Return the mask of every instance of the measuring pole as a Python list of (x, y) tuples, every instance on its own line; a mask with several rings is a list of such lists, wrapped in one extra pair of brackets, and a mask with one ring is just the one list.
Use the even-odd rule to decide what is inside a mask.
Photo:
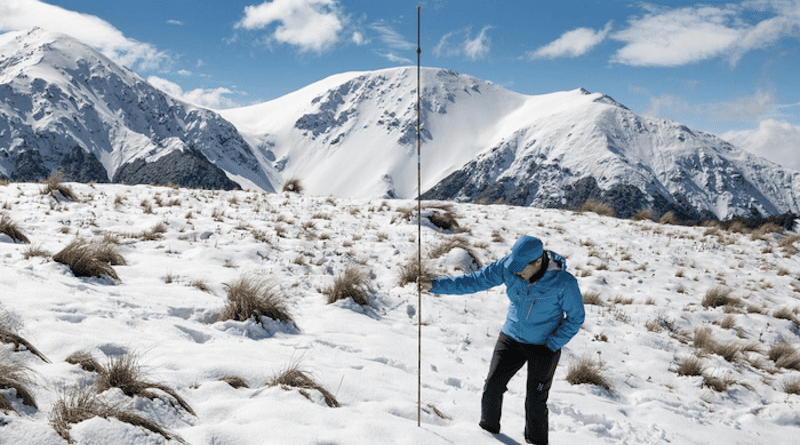
[(421, 56), (420, 39), (420, 26), (421, 6), (417, 5), (418, 17), (418, 33), (417, 60), (417, 101), (416, 105), (417, 117), (417, 174), (418, 196), (418, 273), (417, 281), (418, 293), (418, 381), (417, 394), (418, 398), (417, 402), (417, 423), (419, 428), (421, 425), (421, 371), (422, 367), (421, 363), (422, 351), (422, 291), (421, 287), (422, 269), (421, 238), (421, 141), (420, 134), (421, 130), (420, 101), (421, 94), (420, 89), (420, 60)]

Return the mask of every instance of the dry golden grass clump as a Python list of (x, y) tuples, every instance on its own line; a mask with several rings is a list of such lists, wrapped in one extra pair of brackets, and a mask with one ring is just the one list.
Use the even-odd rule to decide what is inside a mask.
[(701, 360), (697, 357), (692, 355), (691, 356), (687, 356), (678, 361), (678, 365), (676, 371), (679, 376), (703, 376), (703, 368)]
[(301, 181), (297, 178), (291, 178), (285, 182), (282, 190), (285, 192), (290, 192), (294, 193), (303, 194), (304, 188), (301, 183)]
[(466, 237), (462, 236), (454, 236), (448, 238), (433, 248), (431, 250), (428, 255), (431, 258), (439, 258), (450, 252), (452, 250), (456, 248), (460, 248), (468, 253), (474, 263), (480, 267), (481, 264), (477, 254), (473, 248), (473, 247)]
[(58, 435), (71, 444), (75, 443), (69, 432), (72, 424), (76, 424), (95, 417), (99, 417), (104, 419), (113, 418), (136, 427), (140, 427), (163, 437), (168, 440), (172, 440), (188, 445), (181, 437), (160, 426), (153, 421), (138, 415), (131, 411), (109, 404), (102, 400), (93, 387), (85, 384), (81, 384), (74, 387), (64, 390), (54, 405), (49, 415), (50, 422)]
[(589, 212), (593, 212), (601, 216), (605, 216), (614, 217), (616, 216), (614, 211), (610, 204), (606, 203), (599, 202), (593, 199), (589, 199), (583, 203), (579, 210), (580, 213)]
[[(0, 352), (0, 389), (14, 389), (16, 393), (16, 397), (22, 400), (22, 404), (38, 409), (36, 402), (29, 388), (33, 383), (32, 370), (24, 364), (12, 359), (10, 355), (4, 352)], [(2, 394), (0, 394), (0, 411), (13, 412), (18, 413), (8, 399)]]
[(266, 317), (281, 322), (290, 322), (294, 324), (294, 319), (287, 306), (285, 297), (276, 291), (274, 286), (267, 281), (253, 274), (243, 274), (233, 284), (228, 285), (227, 302), (217, 321), (231, 320), (243, 322), (255, 316), (257, 322), (262, 323), (261, 317)]
[(61, 183), (62, 176), (61, 172), (53, 172), (45, 181), (45, 187), (41, 191), (41, 195), (50, 195), (57, 199), (58, 199), (58, 195), (55, 193), (60, 193), (65, 198), (74, 201), (76, 197), (71, 188)]
[(331, 304), (337, 301), (351, 298), (360, 305), (364, 306), (369, 304), (369, 296), (372, 292), (372, 288), (368, 271), (350, 263), (341, 274), (335, 277), (334, 283), (330, 286), (321, 292), (327, 296), (327, 303)]
[(72, 242), (62, 250), (53, 256), (53, 260), (68, 266), (76, 277), (99, 277), (106, 276), (115, 280), (119, 280), (119, 277), (112, 266), (117, 265), (125, 265), (127, 264), (124, 258), (118, 251), (116, 245), (106, 242), (90, 241), (78, 238)]
[(84, 371), (98, 373), (104, 369), (88, 352), (79, 351), (72, 354), (65, 359), (67, 363), (75, 365), (79, 365)]
[(604, 303), (602, 298), (600, 292), (596, 291), (587, 291), (582, 294), (584, 304), (600, 306), (603, 306)]
[(51, 363), (46, 356), (25, 339), (16, 333), (17, 326), (13, 323), (10, 316), (0, 311), (0, 343), (14, 344), (15, 348), (15, 351), (20, 351), (20, 345), (46, 363)]
[(430, 214), (427, 218), (431, 224), (445, 231), (459, 231), (460, 227), (455, 215), (453, 212), (453, 206), (446, 204), (440, 204), (427, 207), (432, 210)]
[(232, 387), (236, 389), (241, 388), (250, 388), (246, 381), (242, 378), (234, 375), (226, 375), (219, 379), (219, 380), (224, 382), (228, 384)]
[(6, 214), (2, 214), (0, 217), (0, 233), (5, 234), (11, 238), (15, 243), (29, 244), (31, 242), (24, 233), (20, 230), (18, 225)]
[(787, 379), (782, 386), (785, 393), (790, 394), (796, 395), (800, 396), (800, 378), (794, 378)]
[(431, 278), (430, 266), (429, 262), (426, 258), (422, 258), (421, 265), (418, 250), (416, 253), (407, 259), (405, 263), (401, 264), (398, 269), (399, 276), (398, 285), (403, 286), (409, 283), (416, 283), (418, 277), (427, 278)]
[(317, 391), (323, 396), (326, 403), (329, 407), (339, 407), (340, 405), (334, 395), (317, 382), (304, 371), (300, 369), (299, 364), (293, 363), (269, 380), (266, 384), (268, 386), (280, 386), (285, 389), (290, 388), (297, 388), (303, 396), (310, 399), (310, 395), (306, 390), (313, 390)]
[(631, 219), (635, 221), (653, 221), (653, 215), (651, 210), (649, 209), (641, 209), (634, 214)]
[(586, 356), (571, 364), (568, 368), (566, 379), (571, 385), (585, 384), (589, 384), (602, 387), (607, 390), (611, 390), (612, 384), (604, 374), (604, 364), (598, 360), (594, 360), (591, 356)]
[(771, 346), (767, 353), (768, 358), (773, 361), (778, 368), (792, 369), (795, 370), (800, 371), (800, 353), (791, 344), (785, 343), (779, 343)]
[(730, 295), (731, 290), (723, 287), (718, 286), (710, 289), (706, 292), (701, 304), (706, 308), (714, 308), (722, 306), (738, 306), (742, 303), (740, 300)]

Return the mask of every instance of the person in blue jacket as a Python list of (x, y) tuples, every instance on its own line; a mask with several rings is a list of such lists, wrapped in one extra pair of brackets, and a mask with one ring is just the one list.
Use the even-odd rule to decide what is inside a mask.
[(557, 253), (544, 250), (542, 242), (537, 238), (525, 235), (517, 240), (509, 255), (488, 265), (476, 272), (464, 276), (426, 279), (421, 280), (422, 289), (433, 293), (460, 295), (483, 291), (504, 283), (510, 303), (505, 323), (497, 341), (482, 395), (481, 427), (494, 434), (499, 434), (503, 395), (511, 378), (527, 363), (527, 389), (525, 405), (526, 420), (525, 435), (526, 442), (541, 445), (548, 445), (548, 409), (546, 404), (553, 378), (561, 353), (561, 349), (579, 330), (585, 318), (584, 305), (577, 281), (567, 270), (565, 259)]

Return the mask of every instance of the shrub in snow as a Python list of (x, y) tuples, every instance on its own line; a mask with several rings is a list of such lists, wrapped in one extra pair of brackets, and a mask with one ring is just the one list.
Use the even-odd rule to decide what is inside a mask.
[(326, 404), (330, 407), (339, 407), (340, 405), (336, 397), (312, 378), (304, 371), (300, 369), (298, 363), (293, 363), (266, 382), (267, 386), (280, 386), (285, 389), (291, 388), (295, 388), (299, 389), (300, 393), (307, 398), (311, 399), (310, 395), (306, 390), (314, 390), (319, 392), (323, 397)]
[(11, 220), (9, 216), (5, 214), (0, 215), (0, 233), (4, 234), (11, 238), (15, 243), (17, 242), (27, 244), (31, 243), (29, 240), (19, 228), (17, 224)]
[(227, 303), (217, 321), (231, 320), (244, 322), (254, 316), (257, 322), (261, 323), (261, 317), (266, 317), (281, 322), (289, 322), (294, 324), (294, 320), (286, 305), (286, 299), (276, 291), (271, 283), (252, 274), (244, 274), (233, 283), (227, 286)]
[(603, 216), (616, 217), (615, 213), (613, 209), (609, 204), (596, 201), (592, 199), (589, 199), (582, 204), (579, 210), (579, 212), (583, 213), (588, 212), (593, 212), (599, 215)]
[(609, 391), (612, 387), (611, 383), (603, 373), (604, 369), (603, 363), (598, 360), (594, 360), (591, 356), (586, 356), (571, 364), (568, 368), (566, 379), (571, 385), (586, 384), (597, 385)]
[(717, 286), (712, 288), (707, 291), (702, 301), (703, 308), (714, 308), (722, 306), (737, 306), (740, 304), (740, 300), (730, 296), (730, 290), (726, 288)]
[[(10, 355), (6, 353), (0, 353), (0, 389), (14, 389), (16, 393), (16, 397), (22, 400), (23, 404), (38, 409), (34, 398), (28, 388), (33, 384), (31, 369), (24, 364), (12, 359)], [(17, 413), (8, 399), (2, 394), (0, 394), (0, 411), (9, 411)]]
[(290, 192), (295, 193), (302, 194), (304, 188), (298, 178), (292, 178), (284, 183), (282, 191), (286, 192)]
[(786, 380), (783, 384), (783, 389), (787, 394), (791, 394), (800, 396), (800, 378), (791, 378)]
[(55, 172), (48, 177), (45, 182), (45, 187), (41, 191), (41, 195), (50, 195), (57, 199), (58, 199), (58, 195), (55, 193), (60, 193), (60, 195), (67, 199), (74, 201), (76, 198), (71, 188), (61, 183), (62, 176), (60, 172)]
[(193, 410), (184, 399), (177, 394), (173, 389), (163, 384), (147, 381), (136, 354), (127, 353), (111, 358), (105, 367), (100, 367), (96, 384), (99, 393), (111, 388), (118, 388), (126, 395), (130, 397), (138, 396), (153, 399), (158, 398), (158, 394), (154, 393), (149, 389), (157, 389), (169, 395), (188, 413), (195, 415)]
[(351, 298), (357, 303), (362, 306), (367, 305), (369, 295), (372, 291), (368, 271), (359, 267), (351, 264), (346, 266), (344, 271), (340, 275), (336, 276), (333, 284), (322, 291), (327, 297), (327, 303), (331, 304), (337, 301)]
[(188, 444), (180, 436), (171, 432), (152, 421), (136, 414), (131, 411), (109, 404), (102, 400), (93, 387), (85, 384), (81, 384), (74, 387), (67, 389), (61, 394), (51, 410), (49, 417), (50, 423), (58, 434), (70, 444), (75, 443), (69, 432), (72, 424), (76, 424), (95, 417), (99, 417), (104, 419), (115, 418), (122, 422), (139, 427), (160, 435), (168, 440), (173, 440), (183, 444)]
[(677, 366), (676, 373), (680, 376), (701, 376), (703, 372), (703, 368), (701, 360), (695, 356), (686, 356), (679, 361)]
[(776, 367), (796, 370), (800, 371), (800, 354), (791, 344), (785, 343), (779, 343), (772, 346), (767, 353), (767, 357), (775, 363)]
[(126, 261), (118, 251), (116, 245), (106, 242), (89, 241), (82, 239), (76, 239), (62, 250), (53, 256), (53, 260), (68, 266), (76, 277), (99, 277), (106, 276), (115, 280), (120, 280), (112, 265), (125, 265)]

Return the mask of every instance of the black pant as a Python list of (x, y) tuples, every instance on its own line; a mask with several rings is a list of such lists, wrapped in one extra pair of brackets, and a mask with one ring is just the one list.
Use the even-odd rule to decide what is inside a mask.
[(528, 442), (540, 445), (548, 445), (548, 409), (546, 404), (555, 371), (561, 354), (560, 350), (554, 352), (542, 345), (520, 343), (501, 332), (495, 348), (482, 398), (482, 412), (480, 425), (487, 430), (496, 433), (500, 431), (500, 423), (503, 395), (511, 378), (516, 374), (527, 361), (528, 366), (526, 399), (525, 406), (526, 418), (525, 437)]

